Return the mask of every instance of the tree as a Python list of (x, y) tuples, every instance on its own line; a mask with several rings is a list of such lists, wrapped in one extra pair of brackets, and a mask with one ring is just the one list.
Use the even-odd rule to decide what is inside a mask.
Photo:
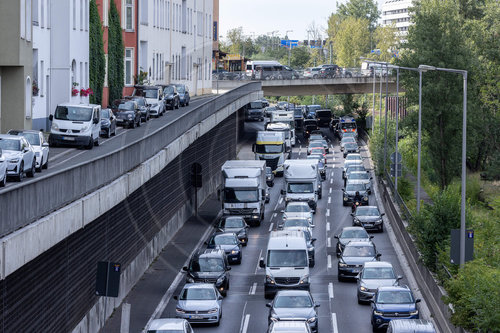
[(364, 19), (349, 17), (341, 22), (333, 45), (337, 56), (337, 65), (344, 67), (355, 67), (359, 66), (359, 58), (367, 54), (370, 48), (369, 23), (368, 19)]
[(369, 23), (369, 31), (372, 33), (377, 25), (377, 21), (380, 17), (376, 2), (372, 0), (349, 0), (347, 3), (338, 5), (337, 10), (338, 15), (343, 19), (350, 17), (361, 19), (366, 19)]
[(121, 99), (124, 83), (124, 46), (122, 36), (122, 31), (120, 21), (120, 17), (114, 1), (111, 1), (111, 5), (109, 13), (108, 44), (108, 75), (109, 97), (109, 105), (111, 105), (115, 99)]
[(102, 29), (101, 21), (95, 0), (91, 0), (89, 8), (89, 86), (95, 94), (90, 95), (90, 103), (99, 104), (102, 102), (102, 94), (104, 85), (105, 73), (105, 60)]
[(304, 68), (308, 62), (311, 56), (310, 55), (309, 50), (305, 47), (296, 47), (289, 50), (287, 48), (287, 54), (285, 57), (281, 58), (280, 62), (283, 64), (288, 64), (288, 51), (290, 51), (290, 66), (293, 68)]
[(380, 49), (381, 54), (375, 56), (378, 60), (388, 62), (392, 59), (392, 50), (395, 50), (397, 48), (399, 40), (397, 34), (397, 30), (394, 25), (389, 26), (380, 26), (376, 28), (374, 35), (376, 48)]
[(252, 56), (257, 51), (252, 40), (249, 36), (245, 36), (243, 32), (243, 27), (237, 27), (239, 28), (230, 29), (227, 34), (228, 43), (225, 47), (224, 51), (235, 54), (239, 54), (248, 58)]

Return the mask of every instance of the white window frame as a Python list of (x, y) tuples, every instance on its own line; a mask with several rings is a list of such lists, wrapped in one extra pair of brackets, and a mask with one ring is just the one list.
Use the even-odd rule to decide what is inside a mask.
[(109, 24), (109, 0), (103, 0), (102, 5), (102, 22), (103, 26), (107, 27)]
[[(128, 87), (134, 85), (134, 78), (133, 80), (134, 72), (133, 74), (134, 68), (134, 48), (125, 48), (124, 53), (124, 85)], [(126, 72), (126, 68), (127, 62), (130, 62), (130, 76), (127, 78)], [(130, 57), (127, 57), (127, 51), (130, 51)], [(130, 79), (130, 83), (127, 83), (127, 79)]]
[[(123, 3), (123, 7), (124, 27), (125, 31), (134, 31), (135, 28), (134, 19), (135, 12), (134, 7), (134, 0), (124, 0)], [(127, 10), (130, 9), (131, 11), (131, 21), (132, 22), (128, 22), (128, 19)], [(129, 23), (130, 23), (130, 28), (128, 27)], [(130, 4), (127, 2), (131, 2)]]

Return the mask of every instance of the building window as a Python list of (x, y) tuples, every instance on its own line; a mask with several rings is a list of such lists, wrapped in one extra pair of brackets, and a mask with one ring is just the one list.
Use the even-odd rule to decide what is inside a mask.
[(31, 78), (28, 76), (26, 80), (25, 97), (25, 115), (26, 119), (30, 119), (31, 118), (32, 104), (32, 92), (33, 88), (32, 87)]
[(108, 87), (108, 54), (105, 54), (105, 74), (104, 83), (104, 87)]
[(133, 22), (133, 0), (126, 0), (125, 3), (125, 22), (126, 20), (125, 29), (128, 30), (132, 30), (134, 29)]
[(32, 23), (34, 26), (38, 26), (39, 24), (39, 19), (38, 12), (39, 8), (38, 4), (38, 0), (31, 0), (32, 8)]
[(83, 30), (84, 26), (83, 21), (85, 20), (83, 19), (84, 13), (84, 9), (83, 0), (80, 0), (80, 9), (79, 7), (80, 15), (80, 30)]
[(126, 48), (125, 51), (125, 85), (129, 86), (133, 84), (133, 69), (134, 64), (133, 57), (134, 49), (132, 48)]
[(103, 0), (102, 5), (102, 22), (103, 26), (108, 26), (108, 20), (109, 0)]
[(32, 4), (30, 0), (27, 0), (26, 5), (26, 14), (25, 12), (26, 18), (25, 22), (26, 26), (26, 39), (27, 41), (31, 41), (32, 25), (31, 21), (32, 15)]
[(76, 30), (76, 0), (73, 0), (72, 16), (73, 20), (73, 30)]
[(150, 1), (141, 1), (140, 3), (141, 7), (140, 11), (141, 17), (141, 24), (146, 25), (148, 25), (148, 2)]
[(43, 29), (45, 25), (45, 4), (46, 0), (41, 0), (40, 20), (40, 25)]
[(23, 40), (26, 36), (26, 21), (25, 23), (26, 18), (25, 14), (26, 8), (26, 0), (20, 0), (20, 35)]
[(39, 79), (40, 77), (39, 81), (37, 77), (37, 81), (40, 88), (39, 95), (43, 96), (44, 94), (44, 79), (43, 81), (44, 75), (44, 60), (40, 61), (40, 74)]

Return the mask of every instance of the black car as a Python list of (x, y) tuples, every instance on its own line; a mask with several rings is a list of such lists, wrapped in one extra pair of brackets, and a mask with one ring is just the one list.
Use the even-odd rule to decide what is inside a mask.
[(185, 107), (183, 106), (188, 106), (190, 102), (190, 98), (189, 89), (186, 85), (182, 84), (175, 84), (177, 91), (179, 95), (180, 106)]
[(351, 241), (367, 241), (372, 240), (373, 236), (368, 235), (367, 231), (362, 227), (344, 227), (340, 234), (333, 236), (337, 239), (336, 250), (337, 257), (340, 256), (345, 246)]
[(363, 183), (359, 181), (351, 180), (353, 181), (348, 181), (345, 187), (342, 191), (343, 191), (343, 205), (346, 206), (353, 203), (357, 191), (362, 198), (361, 199), (360, 205), (369, 205), (369, 198), (367, 186)]
[(235, 233), (228, 233), (214, 233), (206, 243), (208, 249), (220, 248), (225, 251), (227, 258), (230, 263), (241, 264), (242, 258), (242, 248), (241, 243)]
[(133, 97), (128, 97), (126, 98), (137, 102), (138, 105), (141, 112), (141, 117), (142, 121), (146, 122), (146, 121), (150, 120), (150, 107), (147, 102), (147, 101), (144, 97), (140, 96), (131, 96)]
[(112, 135), (116, 135), (116, 118), (111, 109), (102, 109), (101, 112), (101, 126), (100, 135), (108, 138)]
[(274, 182), (275, 176), (273, 172), (271, 167), (266, 167), (266, 182), (269, 187), (273, 187), (274, 186)]
[(125, 99), (115, 100), (112, 109), (113, 113), (116, 117), (117, 124), (126, 127), (134, 128), (141, 125), (141, 112), (136, 101)]
[(162, 86), (163, 90), (163, 95), (166, 108), (167, 107), (171, 109), (171, 110), (180, 108), (180, 99), (179, 94), (175, 85), (171, 84), (173, 85), (166, 85)]
[(383, 217), (386, 213), (381, 213), (376, 206), (361, 206), (356, 209), (355, 213), (350, 213), (353, 218), (353, 226), (361, 226), (365, 228), (365, 230), (377, 230), (381, 232), (383, 231)]
[(319, 78), (332, 78), (339, 77), (342, 75), (341, 70), (337, 65), (332, 65), (334, 66), (330, 66), (322, 68), (319, 72), (318, 75)]
[(230, 282), (230, 276), (229, 271), (231, 269), (224, 251), (217, 249), (210, 249), (203, 252), (194, 254), (190, 260), (188, 266), (183, 267), (183, 271), (187, 272), (186, 283), (213, 283), (222, 295), (226, 297)]
[(303, 135), (305, 139), (306, 137), (306, 139), (310, 136), (311, 132), (319, 129), (317, 124), (317, 120), (315, 119), (306, 119), (304, 120)]
[(307, 322), (310, 327), (312, 332), (318, 332), (318, 314), (316, 309), (321, 305), (315, 302), (309, 291), (303, 290), (279, 290), (276, 294), (272, 302), (266, 304), (266, 306), (270, 308), (268, 316), (268, 324), (274, 321), (274, 322), (282, 320), (302, 320)]
[(246, 223), (243, 216), (235, 216), (227, 215), (229, 216), (224, 216), (218, 221), (214, 227), (220, 232), (227, 233), (227, 232), (236, 234), (239, 240), (243, 246), (246, 246), (248, 242), (248, 235), (247, 231), (249, 227)]
[(362, 269), (364, 263), (379, 260), (381, 254), (377, 252), (375, 245), (372, 241), (349, 241), (343, 250), (338, 262), (338, 281), (342, 281), (346, 278), (355, 279)]

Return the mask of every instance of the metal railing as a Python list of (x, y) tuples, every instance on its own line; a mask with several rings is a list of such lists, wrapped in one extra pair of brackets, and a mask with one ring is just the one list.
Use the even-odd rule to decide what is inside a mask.
[(391, 190), (392, 194), (392, 196), (401, 209), (405, 219), (409, 221), (412, 217), (412, 215), (410, 211), (405, 202), (398, 192), (395, 189), (394, 183), (392, 180), (392, 178), (386, 169), (384, 173), (384, 178), (389, 186)]

